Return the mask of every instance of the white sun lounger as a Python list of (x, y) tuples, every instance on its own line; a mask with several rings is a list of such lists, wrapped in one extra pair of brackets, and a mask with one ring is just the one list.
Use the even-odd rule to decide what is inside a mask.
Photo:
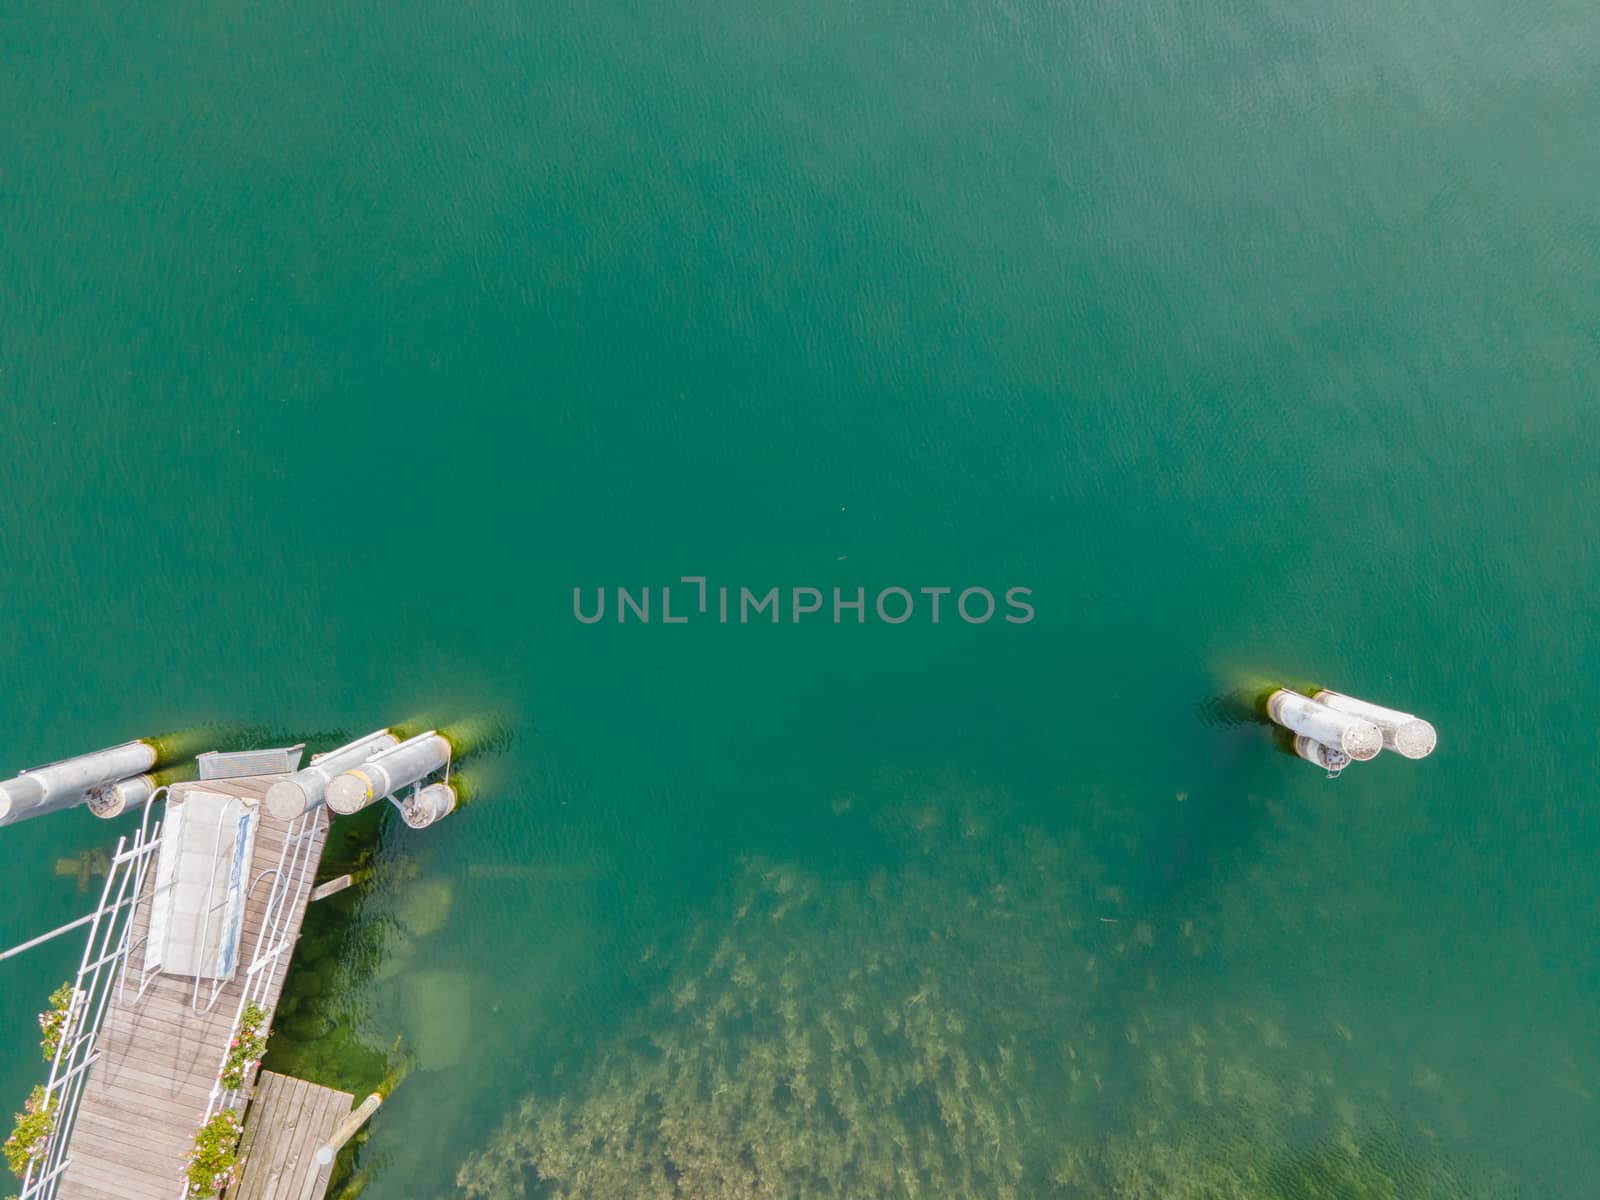
[(256, 800), (190, 790), (182, 804), (168, 807), (158, 857), (149, 933), (145, 951), (145, 968), (190, 978), (229, 981), (237, 969), (243, 919), (250, 878), (259, 805)]

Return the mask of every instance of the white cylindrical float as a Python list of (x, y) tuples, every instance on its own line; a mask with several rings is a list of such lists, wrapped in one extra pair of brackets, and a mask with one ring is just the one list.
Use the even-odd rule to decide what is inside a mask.
[(408, 740), (337, 776), (327, 785), (326, 802), (333, 812), (346, 815), (359, 811), (375, 801), (420, 781), (433, 772), (444, 768), (450, 760), (451, 750), (449, 743), (436, 732), (430, 731)]
[(104, 819), (110, 819), (120, 815), (125, 811), (143, 806), (155, 792), (158, 786), (152, 775), (144, 774), (112, 784), (91, 790), (86, 797), (88, 807), (95, 816)]
[(346, 771), (399, 744), (399, 739), (386, 729), (373, 732), (358, 740), (313, 758), (311, 765), (273, 784), (265, 794), (264, 803), (269, 813), (278, 819), (288, 821), (323, 803), (331, 781)]
[(1328, 746), (1304, 735), (1296, 735), (1294, 742), (1294, 749), (1297, 756), (1324, 769), (1331, 775), (1336, 776), (1352, 760), (1343, 750)]
[(423, 829), (453, 812), (457, 806), (458, 798), (456, 789), (449, 784), (438, 782), (410, 793), (403, 798), (391, 797), (408, 827), (415, 829)]
[(1383, 747), (1383, 737), (1377, 726), (1367, 720), (1334, 710), (1299, 693), (1280, 688), (1268, 697), (1267, 714), (1274, 723), (1329, 747), (1341, 750), (1353, 760), (1366, 761), (1376, 756)]
[(1388, 708), (1329, 690), (1319, 690), (1314, 699), (1332, 709), (1370, 722), (1380, 730), (1385, 746), (1410, 759), (1426, 758), (1435, 749), (1437, 742), (1436, 730), (1430, 723), (1411, 714)]
[(24, 773), (13, 779), (0, 781), (0, 825), (74, 806), (87, 800), (91, 791), (143, 774), (156, 765), (157, 751), (148, 741), (134, 741), (111, 748), (59, 761)]
[(314, 1154), (315, 1162), (324, 1169), (333, 1163), (339, 1150), (356, 1134), (383, 1102), (383, 1096), (375, 1091), (350, 1113), (324, 1144), (318, 1147)]

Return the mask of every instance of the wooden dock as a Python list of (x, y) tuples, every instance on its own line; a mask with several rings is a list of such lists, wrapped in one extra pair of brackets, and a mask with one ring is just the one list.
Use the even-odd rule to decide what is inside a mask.
[[(182, 1177), (195, 1136), (205, 1114), (244, 987), (245, 971), (265, 918), (271, 886), (263, 882), (247, 898), (239, 954), (240, 967), (207, 1013), (192, 1012), (193, 979), (155, 973), (142, 996), (137, 993), (142, 954), (127, 962), (124, 997), (111, 999), (68, 1146), (68, 1160), (57, 1195), (64, 1200), (178, 1200), (183, 1188)], [(328, 1183), (299, 1139), (320, 1123), (337, 1096), (345, 1108), (332, 1119), (335, 1124), (349, 1111), (349, 1095), (271, 1075), (273, 1091), (256, 1099), (261, 1114), (293, 1118), (293, 1130), (251, 1128), (259, 1123), (248, 1113), (244, 1140), (258, 1147), (246, 1174), (257, 1200), (320, 1200)], [(256, 835), (252, 878), (275, 866), (290, 826), (261, 808)], [(174, 801), (191, 788), (259, 800), (280, 775), (173, 785)], [(327, 835), (329, 819), (324, 809), (316, 819), (311, 861), (313, 872)], [(289, 965), (285, 960), (262, 1003), (270, 1011), (276, 1006)], [(297, 1169), (272, 1171), (269, 1158), (280, 1150), (296, 1154)], [(134, 918), (133, 939), (145, 936), (150, 906), (141, 903)], [(306, 901), (289, 915), (288, 945), (298, 937)], [(209, 982), (201, 982), (202, 1007), (209, 993)]]
[(323, 1200), (333, 1166), (318, 1167), (314, 1154), (351, 1112), (353, 1095), (294, 1078), (263, 1071), (260, 1076), (245, 1119), (245, 1130), (239, 1150), (244, 1165), (238, 1182), (228, 1190), (228, 1200)]

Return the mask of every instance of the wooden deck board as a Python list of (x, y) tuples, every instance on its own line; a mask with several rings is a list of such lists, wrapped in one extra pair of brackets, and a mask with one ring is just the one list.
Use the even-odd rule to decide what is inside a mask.
[(333, 1133), (352, 1107), (351, 1095), (290, 1077), (263, 1071), (246, 1120), (246, 1135), (241, 1144), (246, 1160), (238, 1184), (230, 1191), (229, 1200), (322, 1200), (328, 1184), (328, 1172), (316, 1166), (315, 1151)]
[[(137, 994), (145, 955), (136, 947), (128, 960), (124, 994), (111, 1002), (97, 1044), (98, 1057), (89, 1070), (69, 1147), (68, 1162), (57, 1194), (60, 1200), (179, 1200), (182, 1173), (212, 1090), (245, 982), (244, 972), (264, 923), (271, 884), (264, 880), (247, 899), (240, 945), (240, 970), (222, 989), (208, 1012), (192, 1012), (193, 980), (152, 974), (142, 995)], [(304, 1083), (319, 1096), (317, 1110), (303, 1123), (297, 1108), (294, 1125), (319, 1128), (306, 1137), (325, 1138), (349, 1108), (350, 1096)], [(252, 877), (276, 865), (288, 827), (262, 808), (257, 829)], [(175, 786), (174, 792), (201, 790), (260, 799), (277, 775)], [(254, 1138), (252, 1168), (269, 1168), (273, 1155), (297, 1150), (274, 1129), (252, 1130), (247, 1116), (247, 1136)], [(301, 1200), (314, 1145), (297, 1171), (278, 1174), (293, 1187), (292, 1200)], [(148, 931), (148, 904), (142, 901), (133, 917), (133, 939), (142, 939)], [(313, 860), (319, 858), (328, 832), (326, 813), (317, 822)], [(326, 1130), (320, 1128), (322, 1112), (337, 1101), (341, 1097), (345, 1108)], [(288, 964), (285, 960), (264, 1003), (275, 1008)], [(289, 915), (289, 945), (298, 937), (305, 904)], [(278, 1200), (290, 1191), (261, 1191), (259, 1200)], [(201, 982), (201, 1004), (209, 998), (209, 981)], [(271, 1122), (273, 1107), (270, 1102), (261, 1114)], [(305, 1194), (321, 1198), (322, 1189)]]

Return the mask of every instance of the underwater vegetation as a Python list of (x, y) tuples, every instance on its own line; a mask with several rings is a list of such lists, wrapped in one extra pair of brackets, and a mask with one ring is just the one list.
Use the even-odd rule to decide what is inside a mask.
[[(361, 814), (341, 827), (326, 848), (318, 873), (323, 879), (350, 873), (356, 885), (308, 908), (279, 1005), (272, 1015), (273, 1028), (264, 1063), (265, 1068), (353, 1093), (359, 1099), (376, 1088), (386, 1089), (412, 1065), (414, 1053), (402, 1029), (393, 1023), (379, 1023), (387, 1036), (375, 1037), (369, 1014), (350, 1000), (366, 982), (398, 973), (415, 949), (415, 938), (435, 933), (445, 922), (452, 896), (449, 884), (425, 881), (422, 861), (412, 855), (388, 853), (379, 868), (379, 826), (389, 817), (385, 806)], [(356, 1171), (356, 1157), (372, 1131), (369, 1122), (341, 1152), (333, 1174), (332, 1194), (357, 1194), (371, 1174)], [(361, 920), (361, 910), (374, 888), (419, 888), (400, 921)]]
[(1055, 1164), (1050, 1194), (1066, 1197), (1114, 1197), (1118, 1200), (1452, 1200), (1484, 1193), (1467, 1191), (1459, 1179), (1435, 1158), (1383, 1152), (1383, 1144), (1336, 1140), (1297, 1153), (1251, 1141), (1220, 1144), (1202, 1136), (1152, 1142), (1118, 1136), (1099, 1145), (1067, 1151)]
[[(1338, 1042), (1294, 1028), (1285, 1014), (1247, 998), (1207, 1007), (1185, 993), (1184, 979), (1214, 942), (1203, 913), (1142, 918), (1082, 834), (1011, 828), (993, 815), (1005, 799), (943, 780), (881, 810), (876, 824), (898, 853), (867, 877), (838, 879), (806, 866), (755, 857), (744, 860), (722, 909), (685, 939), (651, 1001), (608, 1045), (555, 1067), (457, 1174), (459, 1189), (477, 1200), (637, 1198), (715, 1200), (894, 1197), (1173, 1200), (1421, 1200), (1493, 1193), (1464, 1190), (1423, 1131), (1394, 1120), (1390, 1100), (1340, 1076)], [(1133, 836), (1121, 827), (1094, 831), (1097, 844)]]
[(333, 876), (347, 872), (357, 876), (358, 885), (308, 908), (282, 995), (272, 1018), (273, 1033), (264, 1065), (269, 1069), (353, 1092), (372, 1087), (387, 1070), (385, 1047), (371, 1045), (361, 1030), (360, 1013), (342, 1000), (354, 984), (370, 977), (381, 960), (386, 931), (382, 926), (349, 919), (362, 902), (361, 878), (372, 852), (364, 830), (355, 830), (328, 844), (319, 875)]

